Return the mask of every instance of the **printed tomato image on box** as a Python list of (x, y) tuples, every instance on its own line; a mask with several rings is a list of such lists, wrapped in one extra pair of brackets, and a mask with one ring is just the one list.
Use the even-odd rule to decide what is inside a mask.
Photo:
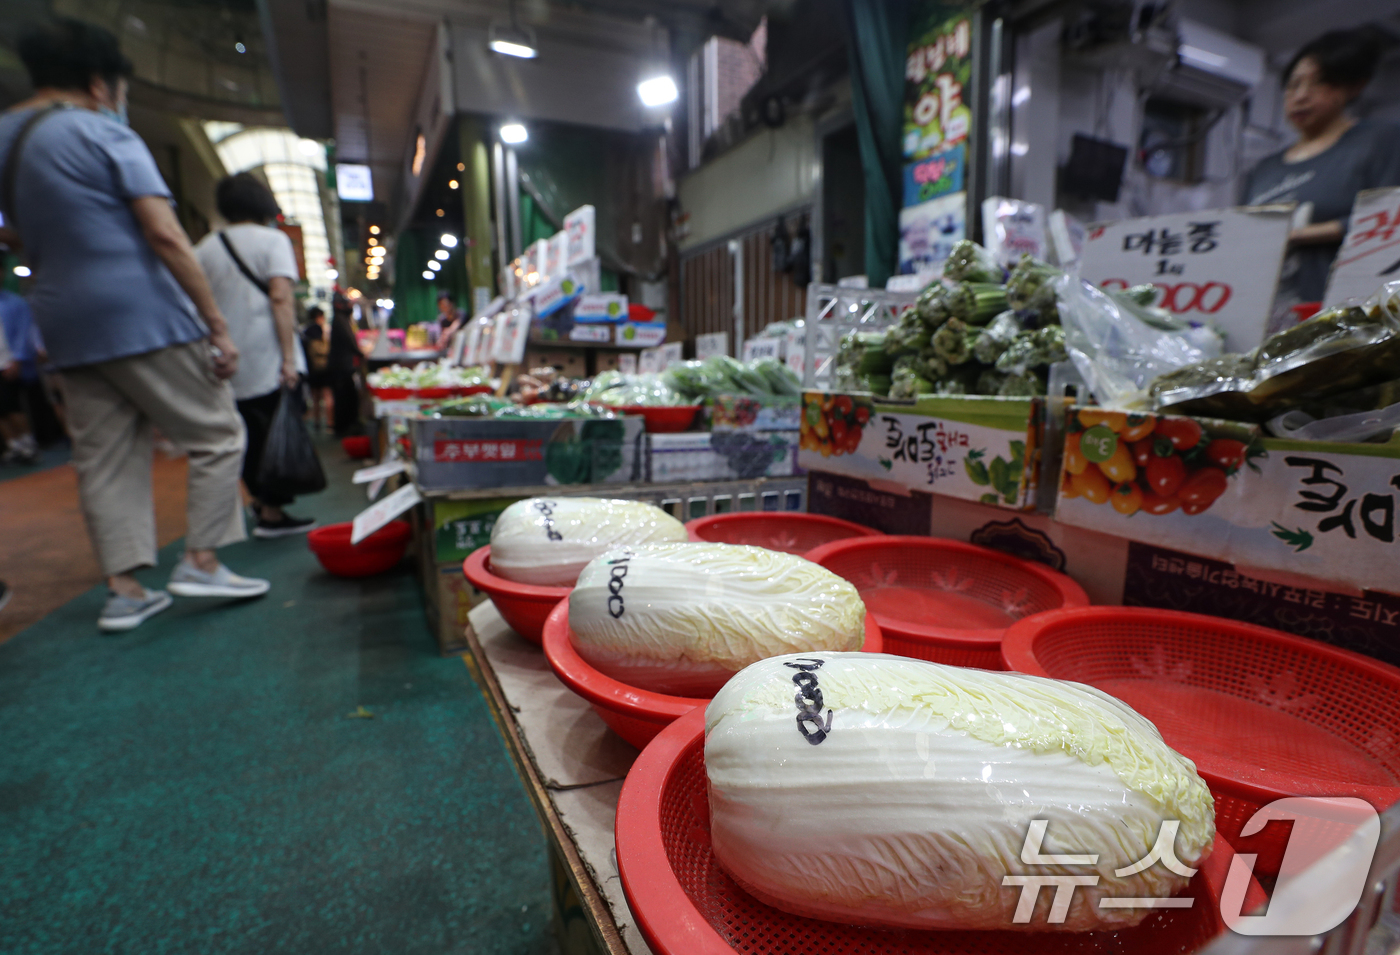
[[(1221, 422), (1216, 434), (1195, 418), (1138, 414), (1083, 408), (1069, 411), (1060, 490), (1061, 501), (1078, 499), (1092, 505), (1107, 505), (1124, 518), (1141, 514), (1161, 516), (1178, 511), (1188, 516), (1204, 513), (1229, 489), (1232, 478), (1251, 463), (1251, 442), (1257, 434), (1245, 426)], [(1263, 453), (1256, 446), (1254, 456)]]

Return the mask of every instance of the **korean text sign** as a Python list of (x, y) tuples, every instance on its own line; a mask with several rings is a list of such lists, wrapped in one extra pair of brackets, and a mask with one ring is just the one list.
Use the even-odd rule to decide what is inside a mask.
[(1370, 189), (1357, 194), (1346, 237), (1334, 263), (1324, 299), (1324, 305), (1329, 306), (1354, 298), (1367, 299), (1386, 282), (1400, 278), (1400, 188)]
[(1151, 283), (1160, 290), (1154, 304), (1184, 320), (1213, 323), (1226, 335), (1226, 351), (1249, 351), (1264, 339), (1290, 228), (1292, 205), (1202, 211), (1131, 219), (1090, 227), (1082, 252), (1081, 277), (1093, 284), (1111, 289)]

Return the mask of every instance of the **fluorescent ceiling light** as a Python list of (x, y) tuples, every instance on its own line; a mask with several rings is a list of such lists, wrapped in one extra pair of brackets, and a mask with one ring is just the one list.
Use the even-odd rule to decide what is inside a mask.
[(29, 267), (22, 265), (17, 265), (13, 268), (13, 272), (16, 276), (23, 277), (29, 277), (32, 273)]
[(455, 248), (458, 244), (458, 240), (456, 236), (450, 233), (445, 233), (440, 237), (440, 241), (443, 246), (447, 248)]
[(433, 260), (427, 263), (428, 268), (435, 272), (439, 271), (442, 267), (441, 263), (437, 261)]
[(450, 257), (450, 253), (443, 249), (439, 249), (434, 253), (436, 260), (445, 261)]
[(519, 123), (509, 123), (500, 127), (499, 133), (502, 141), (508, 144), (515, 144), (522, 143), (528, 140), (528, 132), (525, 126)]
[(637, 92), (643, 104), (648, 107), (655, 107), (664, 105), (674, 102), (678, 97), (678, 91), (675, 81), (667, 74), (642, 81), (637, 86)]
[(521, 58), (531, 59), (537, 57), (537, 49), (527, 41), (524, 36), (517, 38), (525, 42), (516, 42), (499, 37), (491, 39), (489, 43), (490, 49), (501, 54)]
[(422, 273), (422, 277), (427, 280), (431, 280), (435, 278), (435, 273), (431, 271), (426, 270)]

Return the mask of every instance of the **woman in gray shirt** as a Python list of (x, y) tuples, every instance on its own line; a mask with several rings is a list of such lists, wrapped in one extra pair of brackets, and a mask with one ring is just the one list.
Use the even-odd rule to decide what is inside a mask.
[(1243, 201), (1250, 205), (1292, 201), (1313, 203), (1312, 224), (1293, 231), (1280, 283), (1279, 306), (1322, 300), (1330, 268), (1345, 235), (1347, 220), (1359, 190), (1400, 184), (1400, 128), (1353, 118), (1346, 111), (1373, 77), (1381, 51), (1375, 35), (1363, 30), (1329, 32), (1301, 47), (1285, 71), (1284, 110), (1300, 137), (1292, 146), (1261, 161), (1247, 178)]

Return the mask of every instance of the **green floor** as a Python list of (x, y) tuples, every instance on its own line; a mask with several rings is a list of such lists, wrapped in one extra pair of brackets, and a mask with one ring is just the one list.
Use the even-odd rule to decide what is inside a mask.
[[(301, 538), (241, 543), (222, 552), (230, 567), (274, 581), (268, 597), (238, 605), (177, 599), (175, 607), (126, 636), (100, 636), (93, 625), (104, 595), (94, 589), (0, 647), (0, 953), (92, 953), (211, 955), (218, 953), (551, 953), (547, 870), (542, 833), (478, 692), (460, 659), (438, 657), (424, 618), (419, 588), (408, 569), (360, 582), (335, 579), (322, 572)], [(333, 487), (297, 508), (325, 522), (347, 519), (363, 506), (363, 489), (349, 486), (350, 466), (329, 443), (323, 451)], [(179, 551), (168, 547), (147, 585), (162, 585)], [(362, 706), (373, 718), (350, 717)]]

